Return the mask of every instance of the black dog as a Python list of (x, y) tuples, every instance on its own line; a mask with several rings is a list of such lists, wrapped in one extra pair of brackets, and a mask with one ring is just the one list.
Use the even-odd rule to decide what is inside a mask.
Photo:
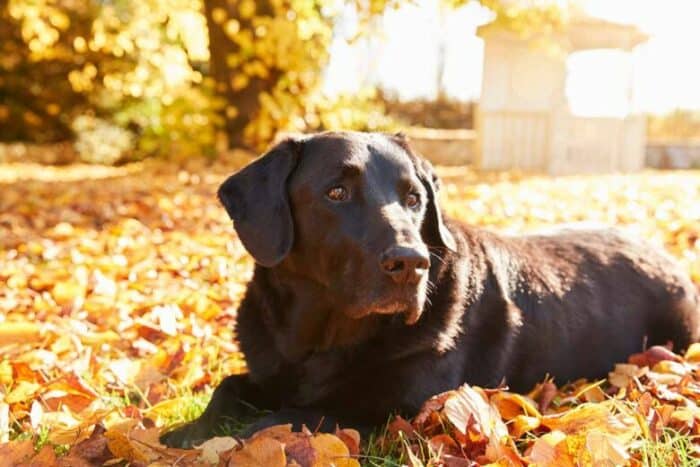
[(250, 372), (226, 378), (215, 392), (204, 414), (196, 421), (164, 436), (166, 444), (187, 446), (212, 436), (219, 425), (246, 412), (246, 403), (276, 411), (253, 426), (252, 430), (279, 423), (332, 426), (337, 419), (361, 428), (384, 422), (392, 411), (413, 415), (427, 397), (466, 383), (490, 387), (505, 382), (512, 390), (525, 391), (548, 374), (561, 383), (580, 377), (598, 378), (644, 346), (672, 342), (678, 351), (697, 339), (700, 331), (700, 301), (696, 287), (672, 260), (648, 245), (633, 242), (612, 231), (570, 231), (552, 235), (506, 237), (443, 220), (437, 201), (437, 181), (429, 164), (415, 155), (402, 136), (341, 132), (285, 141), (226, 181), (218, 193), (244, 246), (258, 263), (238, 313), (238, 335)]

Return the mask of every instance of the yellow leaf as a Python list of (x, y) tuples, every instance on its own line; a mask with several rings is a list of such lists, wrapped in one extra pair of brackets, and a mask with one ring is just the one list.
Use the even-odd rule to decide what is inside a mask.
[(60, 305), (68, 304), (77, 298), (82, 298), (85, 294), (85, 287), (76, 282), (70, 281), (63, 281), (55, 284), (51, 293), (55, 301)]
[(542, 425), (552, 430), (557, 430), (569, 434), (577, 434), (581, 432), (597, 431), (609, 434), (617, 437), (621, 440), (627, 441), (633, 438), (638, 434), (640, 429), (634, 417), (615, 401), (611, 400), (605, 402), (595, 403), (585, 403), (560, 414), (543, 416), (541, 421)]
[(27, 401), (33, 397), (41, 387), (39, 384), (33, 382), (25, 381), (19, 381), (17, 385), (5, 396), (5, 400), (8, 404), (12, 404)]
[(13, 381), (13, 371), (12, 366), (8, 360), (0, 361), (0, 385), (10, 386)]
[(332, 465), (336, 467), (360, 467), (359, 461), (350, 457), (348, 447), (337, 437), (332, 434), (321, 433), (314, 436), (310, 441), (312, 446), (316, 452), (316, 458), (313, 467), (326, 467)]
[(509, 421), (508, 425), (512, 438), (517, 439), (525, 433), (533, 430), (539, 427), (541, 423), (540, 417), (532, 417), (524, 415), (519, 415)]
[(41, 337), (39, 326), (35, 323), (25, 322), (4, 322), (0, 324), (0, 341), (2, 344), (25, 343), (38, 341)]
[(685, 360), (692, 362), (700, 362), (700, 343), (692, 343), (688, 349), (685, 354)]

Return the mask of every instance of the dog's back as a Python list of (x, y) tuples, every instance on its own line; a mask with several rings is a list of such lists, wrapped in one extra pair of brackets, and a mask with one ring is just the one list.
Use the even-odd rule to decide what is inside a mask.
[(516, 335), (506, 379), (512, 387), (525, 390), (548, 373), (559, 382), (582, 377), (596, 378), (604, 376), (615, 362), (623, 362), (630, 354), (641, 351), (645, 346), (672, 343), (678, 352), (700, 337), (700, 300), (697, 288), (678, 264), (666, 254), (650, 244), (634, 240), (614, 230), (564, 230), (548, 234), (516, 237), (502, 237), (482, 232), (478, 234), (495, 281), (506, 302), (513, 304), (510, 314), (513, 331)]

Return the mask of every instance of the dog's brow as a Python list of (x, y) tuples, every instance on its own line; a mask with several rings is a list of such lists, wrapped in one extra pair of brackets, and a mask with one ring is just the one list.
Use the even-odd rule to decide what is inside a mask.
[(342, 165), (341, 170), (342, 175), (348, 177), (355, 177), (359, 175), (363, 172), (363, 168), (359, 165), (346, 163)]

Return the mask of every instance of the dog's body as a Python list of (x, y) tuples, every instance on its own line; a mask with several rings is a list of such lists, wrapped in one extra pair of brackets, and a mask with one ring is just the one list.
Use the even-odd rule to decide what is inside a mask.
[[(678, 351), (697, 339), (700, 331), (700, 301), (696, 287), (670, 258), (646, 244), (633, 242), (610, 230), (571, 230), (549, 235), (508, 237), (442, 220), (435, 196), (435, 181), (429, 166), (411, 152), (404, 139), (382, 135), (331, 132), (300, 142), (286, 142), (224, 184), (220, 195), (245, 245), (259, 263), (239, 310), (237, 331), (250, 374), (228, 377), (216, 391), (209, 407), (198, 421), (166, 436), (168, 444), (187, 445), (212, 435), (225, 418), (239, 416), (244, 409), (239, 400), (276, 411), (253, 428), (284, 422), (313, 424), (323, 417), (367, 427), (385, 421), (390, 412), (414, 413), (428, 397), (466, 383), (489, 387), (504, 383), (514, 390), (526, 390), (549, 374), (559, 383), (582, 377), (600, 378), (618, 362), (650, 345), (672, 342)], [(271, 204), (279, 219), (272, 222), (268, 209), (264, 214), (267, 225), (259, 224), (251, 209), (263, 202)], [(291, 143), (296, 152), (292, 163), (274, 151)], [(319, 183), (328, 194), (323, 202), (311, 187)], [(251, 184), (258, 184), (261, 200), (250, 199)], [(285, 200), (266, 199), (264, 187)], [(334, 178), (333, 171), (345, 173), (350, 166), (353, 175)], [(333, 180), (330, 187), (324, 185), (326, 176)]]

